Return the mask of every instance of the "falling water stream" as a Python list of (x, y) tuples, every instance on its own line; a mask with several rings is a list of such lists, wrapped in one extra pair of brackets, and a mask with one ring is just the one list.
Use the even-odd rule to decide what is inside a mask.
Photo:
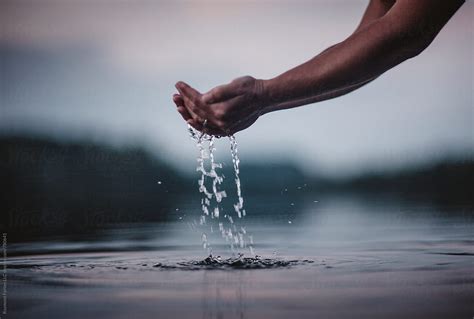
[(197, 166), (196, 170), (201, 174), (198, 181), (199, 191), (202, 195), (201, 202), (201, 207), (202, 213), (200, 217), (199, 225), (203, 227), (202, 235), (201, 236), (203, 248), (207, 250), (208, 254), (212, 256), (212, 247), (209, 241), (208, 233), (214, 233), (216, 224), (222, 237), (229, 245), (233, 255), (237, 254), (242, 255), (247, 248), (250, 255), (254, 256), (253, 241), (252, 235), (248, 234), (245, 226), (242, 221), (246, 214), (244, 207), (244, 200), (242, 196), (239, 166), (240, 162), (238, 154), (237, 142), (234, 136), (229, 136), (231, 155), (232, 159), (237, 196), (237, 201), (233, 206), (235, 212), (223, 212), (221, 203), (227, 196), (227, 192), (221, 188), (224, 178), (223, 174), (218, 173), (222, 167), (222, 163), (216, 162), (215, 155), (215, 143), (216, 137), (202, 133), (189, 126), (189, 132), (192, 139), (195, 140), (198, 149)]

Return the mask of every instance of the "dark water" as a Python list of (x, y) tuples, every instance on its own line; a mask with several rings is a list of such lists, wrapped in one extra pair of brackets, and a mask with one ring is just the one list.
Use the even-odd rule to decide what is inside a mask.
[(341, 196), (322, 198), (306, 198), (296, 201), (258, 198), (248, 203), (247, 229), (254, 235), (256, 253), (262, 257), (255, 259), (250, 256), (232, 257), (225, 244), (213, 237), (214, 258), (210, 260), (200, 245), (200, 232), (193, 229), (192, 222), (201, 213), (197, 211), (173, 211), (175, 222), (111, 228), (93, 236), (47, 239), (30, 243), (8, 245), (8, 313), (5, 318), (387, 318), (471, 318), (474, 314), (474, 216), (471, 206), (443, 208), (427, 203), (408, 204), (400, 201), (366, 197)]

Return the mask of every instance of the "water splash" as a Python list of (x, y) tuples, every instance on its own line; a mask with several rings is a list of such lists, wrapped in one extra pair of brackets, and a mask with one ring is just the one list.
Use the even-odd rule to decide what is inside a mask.
[[(222, 164), (215, 161), (215, 143), (216, 137), (202, 133), (189, 126), (188, 127), (190, 137), (195, 140), (198, 151), (197, 164), (196, 170), (201, 173), (198, 183), (199, 187), (199, 191), (202, 195), (201, 200), (201, 207), (202, 213), (200, 217), (199, 224), (204, 228), (209, 225), (211, 234), (214, 228), (209, 219), (219, 219), (218, 228), (221, 235), (229, 245), (232, 253), (240, 252), (238, 250), (247, 248), (252, 256), (254, 256), (253, 241), (252, 236), (248, 234), (244, 226), (239, 226), (231, 215), (227, 213), (222, 213), (222, 208), (220, 205), (223, 199), (227, 197), (227, 192), (219, 187), (224, 182), (224, 176), (217, 172), (222, 168)], [(234, 136), (229, 136), (231, 155), (233, 164), (234, 174), (237, 196), (237, 202), (233, 205), (235, 213), (238, 219), (242, 219), (247, 214), (244, 208), (244, 201), (241, 190), (240, 173), (237, 143)], [(206, 231), (203, 231), (201, 238), (204, 249), (207, 249), (208, 254), (212, 255), (212, 248), (209, 242), (209, 237)], [(206, 166), (210, 166), (207, 171)]]
[(309, 265), (315, 262), (307, 259), (303, 260), (286, 260), (274, 258), (263, 258), (257, 255), (253, 257), (246, 257), (242, 254), (239, 254), (235, 257), (224, 259), (219, 256), (215, 257), (211, 255), (202, 260), (184, 261), (173, 264), (158, 263), (153, 265), (154, 268), (169, 269), (194, 270), (199, 270), (204, 269), (208, 270), (245, 269), (262, 269), (283, 268), (301, 265)]

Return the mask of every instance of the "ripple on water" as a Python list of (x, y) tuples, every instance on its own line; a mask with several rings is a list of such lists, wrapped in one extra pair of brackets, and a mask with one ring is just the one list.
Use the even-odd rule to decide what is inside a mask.
[[(18, 259), (13, 262), (9, 262), (7, 267), (13, 271), (12, 275), (19, 276), (40, 272), (44, 274), (54, 274), (77, 275), (79, 276), (85, 272), (89, 273), (92, 272), (96, 273), (109, 272), (109, 270), (134, 272), (164, 270), (227, 270), (250, 269), (266, 269), (287, 268), (305, 265), (314, 264), (314, 260), (302, 259), (264, 258), (259, 256), (251, 257), (245, 257), (242, 253), (235, 257), (223, 258), (220, 256), (215, 257), (211, 255), (203, 259), (174, 259), (162, 258), (156, 259), (152, 257), (142, 258), (116, 258), (92, 259), (82, 256), (80, 258), (71, 256), (52, 262), (48, 259), (31, 261), (22, 259)], [(327, 265), (324, 263), (316, 263), (319, 265)]]
[(292, 266), (310, 264), (315, 261), (304, 259), (306, 260), (288, 260), (268, 258), (261, 258), (260, 256), (252, 257), (244, 257), (241, 255), (238, 257), (234, 257), (223, 259), (219, 256), (215, 257), (211, 255), (203, 260), (195, 260), (178, 262), (174, 264), (157, 263), (153, 265), (153, 267), (163, 269), (199, 270), (203, 269), (210, 270), (219, 269), (223, 270), (240, 269), (267, 269), (291, 267)]

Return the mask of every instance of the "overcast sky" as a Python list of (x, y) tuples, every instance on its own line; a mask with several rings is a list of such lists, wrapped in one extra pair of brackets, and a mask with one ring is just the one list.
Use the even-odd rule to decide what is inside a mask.
[[(23, 132), (51, 134), (62, 139), (89, 138), (119, 145), (139, 143), (185, 170), (193, 170), (195, 163), (195, 149), (186, 132), (185, 126), (171, 102), (175, 81), (183, 80), (203, 91), (242, 75), (269, 78), (309, 59), (327, 47), (342, 40), (355, 29), (368, 1), (145, 1), (1, 0), (0, 5), (0, 51), (2, 62), (0, 125), (4, 132)], [(469, 0), (453, 18), (428, 49), (419, 56), (402, 64), (360, 90), (340, 98), (295, 109), (265, 115), (247, 130), (237, 134), (242, 160), (290, 159), (308, 171), (317, 170), (343, 173), (388, 166), (394, 167), (455, 154), (472, 154), (474, 149), (473, 110), (473, 35), (474, 5)], [(217, 145), (226, 149), (228, 144), (223, 141)]]

